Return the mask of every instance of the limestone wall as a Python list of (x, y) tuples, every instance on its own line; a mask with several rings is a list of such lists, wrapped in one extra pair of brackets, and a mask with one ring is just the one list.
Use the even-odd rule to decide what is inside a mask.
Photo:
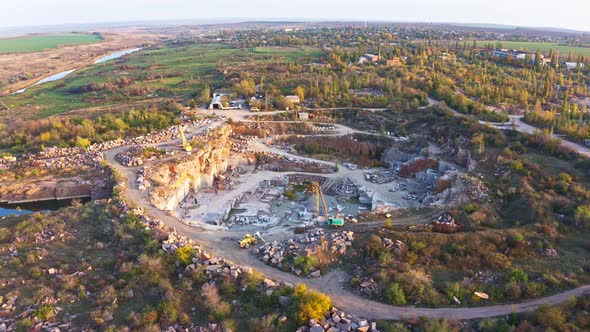
[(146, 169), (146, 177), (151, 183), (154, 189), (150, 192), (150, 202), (156, 207), (162, 210), (173, 211), (178, 205), (188, 194), (191, 190), (196, 191), (204, 187), (212, 186), (215, 176), (226, 171), (228, 166), (228, 160), (231, 150), (231, 144), (229, 138), (231, 131), (231, 127), (226, 125), (221, 127), (209, 134), (207, 138), (203, 139), (202, 143), (194, 148), (193, 153), (178, 160), (163, 163), (151, 168)]

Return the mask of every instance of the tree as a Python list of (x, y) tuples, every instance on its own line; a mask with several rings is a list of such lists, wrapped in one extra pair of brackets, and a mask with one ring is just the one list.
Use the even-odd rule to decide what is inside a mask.
[(207, 85), (201, 92), (198, 97), (197, 100), (199, 103), (199, 104), (203, 104), (208, 103), (211, 99), (211, 91), (208, 85)]
[(303, 102), (305, 98), (305, 94), (304, 90), (301, 86), (297, 86), (293, 91), (292, 93), (300, 98), (300, 101)]
[(256, 91), (256, 85), (253, 79), (245, 79), (235, 84), (234, 89), (237, 95), (246, 97), (254, 95)]

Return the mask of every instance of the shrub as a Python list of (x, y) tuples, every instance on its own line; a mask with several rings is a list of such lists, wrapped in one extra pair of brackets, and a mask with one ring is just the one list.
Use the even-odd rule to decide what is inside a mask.
[(384, 292), (384, 297), (387, 303), (392, 304), (398, 305), (402, 305), (406, 304), (406, 300), (405, 295), (403, 290), (399, 284), (394, 282), (387, 287)]
[(567, 183), (571, 183), (573, 181), (573, 177), (570, 174), (566, 173), (561, 173), (557, 176), (557, 180), (562, 181)]
[(528, 276), (523, 270), (519, 269), (512, 269), (508, 274), (508, 276), (511, 281), (522, 282), (528, 282)]
[(551, 328), (556, 330), (560, 330), (564, 325), (566, 321), (565, 315), (561, 308), (555, 306), (543, 305), (538, 309), (536, 315), (536, 319), (543, 327), (547, 328)]
[(294, 310), (292, 311), (297, 321), (302, 324), (307, 323), (309, 319), (321, 320), (326, 312), (328, 312), (332, 306), (330, 298), (324, 294), (314, 291), (307, 290), (307, 287), (303, 284), (296, 284), (294, 291)]
[(178, 314), (177, 310), (171, 303), (167, 302), (163, 302), (158, 305), (158, 312), (162, 320), (172, 323), (172, 322), (176, 322), (178, 318)]
[(176, 252), (175, 251), (175, 256), (178, 261), (184, 265), (187, 265), (192, 264), (192, 260), (196, 253), (193, 247), (189, 245), (186, 245), (186, 246), (178, 248)]
[(37, 308), (33, 313), (33, 317), (37, 317), (43, 321), (45, 321), (53, 317), (54, 315), (54, 309), (52, 306), (48, 305), (44, 305)]
[(505, 285), (505, 289), (506, 297), (511, 300), (516, 300), (520, 299), (522, 292), (520, 285), (515, 281), (510, 281)]
[(294, 264), (295, 266), (302, 270), (304, 274), (308, 274), (318, 263), (318, 259), (316, 257), (310, 256), (300, 256), (296, 258), (295, 257)]
[(575, 211), (574, 214), (575, 220), (577, 225), (583, 226), (590, 227), (590, 206), (578, 206)]
[(376, 258), (378, 257), (380, 252), (383, 250), (382, 241), (380, 237), (374, 234), (371, 234), (365, 246), (365, 250), (366, 250), (368, 256), (372, 258)]
[(290, 200), (293, 200), (297, 199), (298, 196), (294, 191), (290, 190), (285, 190), (283, 194), (284, 197)]

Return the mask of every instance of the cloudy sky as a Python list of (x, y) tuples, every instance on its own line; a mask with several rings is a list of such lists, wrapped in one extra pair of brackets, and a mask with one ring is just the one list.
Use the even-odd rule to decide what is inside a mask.
[(350, 0), (171, 0), (1, 0), (0, 11), (0, 27), (68, 24), (160, 20), (182, 20), (191, 19), (198, 20), (221, 19), (283, 19), (287, 18), (308, 19), (336, 19), (437, 22), (492, 23), (525, 26), (555, 27), (590, 31), (590, 0), (571, 0), (567, 1), (543, 0), (376, 0), (368, 1)]

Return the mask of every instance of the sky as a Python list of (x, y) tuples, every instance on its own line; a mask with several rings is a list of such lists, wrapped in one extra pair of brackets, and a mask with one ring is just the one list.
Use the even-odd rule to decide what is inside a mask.
[(369, 21), (487, 23), (539, 27), (552, 27), (590, 31), (590, 0), (571, 0), (562, 2), (554, 0), (375, 0), (367, 1), (353, 0), (152, 0), (0, 0), (0, 27), (29, 26), (112, 22), (190, 20), (200, 21), (230, 19), (234, 20), (269, 19), (348, 20)]

